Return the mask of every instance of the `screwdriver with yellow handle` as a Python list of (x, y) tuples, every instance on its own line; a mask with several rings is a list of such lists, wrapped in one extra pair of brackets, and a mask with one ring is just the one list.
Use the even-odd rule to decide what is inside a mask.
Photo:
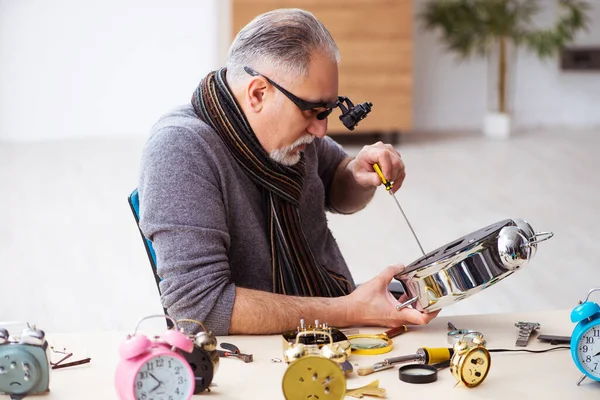
[(392, 196), (401, 212), (411, 231), (424, 257), (425, 253), (417, 236), (404, 212), (392, 190), (393, 186), (393, 183), (387, 180), (384, 175), (379, 165), (376, 162), (373, 167), (380, 178), (386, 190)]
[(424, 347), (417, 349), (416, 353), (397, 357), (386, 358), (382, 362), (376, 363), (368, 367), (362, 367), (358, 369), (358, 375), (361, 376), (368, 375), (372, 373), (391, 368), (396, 364), (411, 362), (416, 362), (422, 364), (430, 365), (440, 363), (449, 360), (454, 353), (454, 348), (433, 348)]

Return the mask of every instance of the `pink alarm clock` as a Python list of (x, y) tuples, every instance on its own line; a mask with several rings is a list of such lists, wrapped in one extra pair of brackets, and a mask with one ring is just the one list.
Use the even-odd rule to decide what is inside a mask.
[[(185, 358), (179, 351), (191, 353), (194, 347), (193, 341), (178, 327), (177, 323), (172, 317), (164, 315), (153, 315), (141, 319), (137, 325), (133, 335), (129, 335), (119, 348), (120, 360), (116, 370), (115, 381), (116, 390), (120, 400), (143, 400), (147, 399), (162, 400), (189, 400), (193, 396), (195, 385), (194, 373)], [(143, 320), (158, 317), (171, 319), (175, 328), (167, 330), (161, 337), (156, 337), (152, 340), (141, 334), (137, 334), (138, 327)]]

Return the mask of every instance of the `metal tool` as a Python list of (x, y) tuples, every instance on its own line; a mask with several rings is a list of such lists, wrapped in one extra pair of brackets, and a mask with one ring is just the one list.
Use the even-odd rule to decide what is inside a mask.
[(401, 206), (393, 192), (391, 190), (393, 187), (393, 182), (387, 180), (384, 176), (379, 165), (376, 163), (372, 166), (381, 179), (384, 186), (386, 190), (392, 196), (401, 212), (411, 231), (424, 257), (425, 253), (424, 250), (418, 238)]
[(228, 343), (221, 343), (221, 347), (226, 350), (217, 349), (218, 355), (221, 357), (229, 357), (238, 358), (242, 360), (246, 363), (253, 362), (253, 354), (247, 354), (241, 353), (238, 347), (232, 344)]
[(542, 334), (538, 335), (537, 339), (544, 342), (550, 342), (551, 345), (553, 345), (570, 344), (571, 338), (571, 336), (561, 336), (553, 335)]
[(450, 359), (454, 353), (454, 349), (450, 348), (428, 348), (425, 347), (417, 349), (417, 353), (403, 356), (387, 358), (381, 362), (373, 364), (372, 366), (359, 368), (358, 375), (362, 376), (383, 370), (391, 368), (396, 364), (415, 361), (418, 363), (430, 365), (445, 361)]

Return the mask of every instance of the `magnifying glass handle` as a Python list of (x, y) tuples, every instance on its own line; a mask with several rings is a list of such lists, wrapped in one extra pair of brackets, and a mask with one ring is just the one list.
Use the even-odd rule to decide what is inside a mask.
[(406, 325), (402, 325), (388, 330), (384, 332), (387, 336), (390, 339), (395, 337), (407, 331), (407, 329)]

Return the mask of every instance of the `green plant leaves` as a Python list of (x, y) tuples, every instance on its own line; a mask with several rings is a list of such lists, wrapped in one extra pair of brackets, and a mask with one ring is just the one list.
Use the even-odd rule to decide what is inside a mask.
[(509, 39), (517, 46), (523, 45), (541, 58), (553, 57), (567, 44), (572, 41), (577, 33), (588, 28), (589, 20), (587, 13), (589, 6), (584, 0), (558, 0), (561, 10), (561, 15), (552, 27), (545, 29), (536, 28), (532, 20), (540, 11), (539, 0), (430, 0), (425, 6), (424, 10), (419, 16), (426, 29), (442, 31), (442, 39), (449, 50), (465, 58), (476, 55), (481, 56), (488, 54), (501, 38)]

